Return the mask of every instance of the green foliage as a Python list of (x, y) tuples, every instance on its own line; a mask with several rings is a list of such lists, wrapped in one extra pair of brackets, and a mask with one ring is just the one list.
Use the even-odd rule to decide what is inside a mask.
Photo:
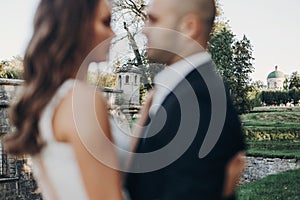
[(277, 105), (284, 104), (289, 103), (287, 102), (294, 103), (296, 106), (299, 102), (300, 98), (300, 77), (298, 73), (297, 72), (293, 72), (290, 79), (285, 79), (284, 84), (284, 90), (282, 91), (262, 91), (261, 97), (261, 101), (265, 103), (267, 105)]
[(146, 99), (147, 89), (144, 84), (141, 84), (140, 89), (140, 104), (144, 104)]
[(276, 105), (285, 104), (289, 102), (294, 102), (292, 103), (296, 104), (299, 102), (300, 96), (300, 90), (295, 88), (292, 89), (288, 91), (262, 91), (261, 97), (261, 101), (265, 103), (267, 105)]
[(294, 128), (256, 128), (252, 129), (245, 129), (245, 134), (247, 141), (267, 141), (286, 140), (291, 140), (300, 139), (300, 129)]
[(245, 185), (239, 187), (238, 189), (237, 196), (239, 200), (295, 200), (300, 199), (300, 168), (295, 170), (291, 170), (274, 175), (271, 175), (265, 178), (255, 182)]
[(288, 90), (289, 88), (289, 82), (288, 78), (285, 78), (284, 85), (283, 83), (283, 88), (284, 90)]
[[(262, 107), (260, 108), (256, 108), (250, 113), (241, 116), (245, 131), (246, 139), (248, 147), (247, 151), (247, 155), (252, 156), (257, 156), (275, 158), (279, 158), (300, 159), (300, 108), (281, 108), (277, 107), (271, 108)], [(238, 187), (238, 199), (247, 200), (254, 199), (252, 200), (260, 199), (264, 200), (283, 199), (296, 199), (300, 195), (299, 191), (300, 181), (300, 169), (296, 170), (290, 171), (275, 175), (268, 176), (267, 178), (242, 186)]]
[(241, 116), (242, 123), (245, 130), (245, 134), (248, 141), (263, 141), (284, 140), (294, 140), (300, 138), (300, 111), (296, 110), (292, 111), (288, 111), (287, 109), (272, 110), (261, 110), (246, 114)]
[(116, 87), (116, 83), (117, 77), (115, 74), (99, 73), (95, 72), (89, 72), (87, 78), (87, 82), (93, 85), (105, 87), (115, 88)]
[(250, 91), (249, 96), (251, 104), (252, 109), (254, 107), (258, 107), (262, 106), (261, 96), (261, 92), (255, 91), (255, 90), (251, 92)]
[(4, 60), (0, 62), (0, 78), (15, 79), (22, 79), (23, 69), (23, 60), (21, 57), (17, 56), (12, 59), (13, 60), (7, 61), (9, 60)]
[(294, 104), (298, 104), (300, 99), (300, 89), (292, 88), (294, 89), (289, 90), (289, 95), (291, 101), (292, 99)]
[(289, 81), (289, 89), (295, 89), (293, 88), (297, 89), (300, 89), (300, 76), (297, 71), (295, 72), (293, 72)]
[(251, 102), (251, 106), (252, 108), (257, 107), (258, 107), (262, 106), (261, 95), (261, 89), (262, 91), (266, 87), (263, 82), (259, 80), (260, 81), (256, 81), (251, 83), (251, 87), (252, 91), (249, 94), (249, 98)]
[(225, 82), (229, 83), (230, 84), (235, 81), (232, 79), (233, 71), (233, 56), (232, 45), (234, 41), (234, 36), (232, 32), (226, 28), (223, 28), (220, 32), (215, 32), (210, 41), (209, 48), (210, 49), (208, 49), (211, 54), (213, 60), (217, 67)]
[(212, 58), (229, 89), (230, 90), (234, 105), (239, 114), (245, 113), (249, 112), (252, 108), (250, 99), (248, 93), (252, 91), (252, 87), (250, 84), (250, 73), (252, 73), (254, 69), (252, 62), (254, 59), (252, 56), (252, 47), (250, 42), (245, 35), (241, 41), (235, 41), (233, 33), (228, 28), (224, 27), (222, 29), (212, 35), (209, 46), (209, 52), (212, 54)]
[(241, 115), (241, 119), (245, 127), (286, 127), (284, 128), (298, 127), (300, 130), (300, 110), (295, 108), (295, 109), (290, 110), (289, 108), (263, 108), (263, 107), (260, 109), (256, 109), (250, 113), (243, 115)]
[(262, 82), (264, 81), (259, 80), (257, 81), (256, 81), (251, 84), (254, 90), (259, 91), (264, 90), (262, 89), (266, 88), (266, 85)]

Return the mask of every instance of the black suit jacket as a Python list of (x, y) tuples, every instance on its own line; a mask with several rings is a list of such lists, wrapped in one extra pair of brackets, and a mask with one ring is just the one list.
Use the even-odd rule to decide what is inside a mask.
[[(191, 137), (192, 132), (190, 127), (198, 126), (195, 137), (184, 153), (177, 159), (169, 165), (155, 171), (143, 173), (127, 173), (125, 180), (125, 187), (133, 200), (197, 200), (202, 199), (206, 200), (221, 199), (224, 179), (225, 167), (231, 157), (241, 150), (245, 149), (244, 137), (242, 132), (240, 120), (233, 107), (232, 102), (226, 91), (227, 107), (226, 116), (223, 129), (217, 143), (206, 157), (200, 159), (198, 155), (200, 148), (207, 133), (211, 119), (212, 112), (211, 109), (212, 103), (208, 87), (199, 71), (195, 69), (186, 76), (185, 80), (181, 81), (171, 93), (166, 97), (157, 113), (149, 119), (149, 128), (144, 130), (145, 134), (152, 135), (155, 131), (159, 130), (157, 134), (145, 139), (140, 139), (135, 152), (142, 153), (152, 152), (160, 149), (174, 140), (177, 134), (186, 135), (186, 137)], [(205, 75), (212, 79), (219, 77), (216, 72), (211, 61), (197, 67), (206, 71)], [(177, 144), (178, 148), (165, 152), (157, 160), (153, 159), (153, 162), (158, 162), (171, 157), (185, 145)], [(188, 125), (183, 128), (179, 126), (183, 122), (182, 115), (188, 109), (193, 118), (188, 119)], [(151, 163), (145, 163), (141, 160), (134, 158), (132, 163), (131, 170), (144, 165), (148, 165)], [(163, 127), (157, 127), (157, 124), (161, 123), (161, 119), (167, 114)], [(191, 103), (190, 99), (192, 96), (196, 97), (197, 103)], [(219, 90), (220, 85), (214, 84), (211, 89)]]

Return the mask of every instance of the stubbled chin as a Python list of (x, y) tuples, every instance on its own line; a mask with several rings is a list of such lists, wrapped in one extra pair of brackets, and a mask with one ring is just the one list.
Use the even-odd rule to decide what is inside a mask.
[(147, 50), (148, 60), (152, 63), (166, 64), (168, 65), (173, 58), (174, 56), (173, 54), (167, 51), (165, 51), (163, 50), (150, 48), (150, 49)]
[(156, 56), (155, 54), (155, 50), (151, 49), (148, 49), (147, 52), (147, 57), (149, 61), (153, 63), (154, 62), (158, 62), (157, 54)]

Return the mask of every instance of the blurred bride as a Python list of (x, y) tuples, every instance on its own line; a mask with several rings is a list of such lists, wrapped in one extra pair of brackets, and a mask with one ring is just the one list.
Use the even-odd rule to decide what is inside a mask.
[[(118, 164), (115, 149), (112, 143), (112, 138), (106, 102), (101, 92), (90, 86), (83, 81), (87, 71), (88, 63), (94, 61), (98, 62), (106, 59), (110, 41), (114, 34), (110, 27), (111, 19), (111, 12), (106, 0), (41, 0), (36, 12), (34, 23), (34, 31), (26, 51), (24, 59), (24, 90), (20, 98), (11, 108), (11, 120), (17, 131), (6, 138), (5, 145), (9, 153), (16, 155), (29, 154), (33, 159), (33, 173), (42, 192), (43, 198), (47, 200), (70, 199), (75, 200), (94, 199), (117, 200), (122, 198), (120, 175), (116, 168)], [(86, 59), (90, 51), (94, 49), (100, 42), (102, 46), (92, 53), (91, 57)]]

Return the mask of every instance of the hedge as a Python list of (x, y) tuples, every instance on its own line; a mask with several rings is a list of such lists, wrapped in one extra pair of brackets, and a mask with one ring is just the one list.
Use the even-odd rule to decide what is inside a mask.
[(248, 128), (248, 127), (244, 129), (244, 130), (246, 138), (249, 141), (262, 141), (281, 140), (295, 140), (300, 139), (300, 129), (298, 128)]

